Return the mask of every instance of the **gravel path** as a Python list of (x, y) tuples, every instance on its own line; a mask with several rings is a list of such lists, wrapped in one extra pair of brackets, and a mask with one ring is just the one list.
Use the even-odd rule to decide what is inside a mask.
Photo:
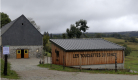
[[(15, 70), (20, 77), (21, 75), (21, 79), (19, 80), (138, 80), (138, 75), (126, 75), (110, 74), (92, 74), (88, 73), (76, 72), (66, 72), (51, 70), (46, 69), (48, 68), (41, 68), (37, 66), (36, 66), (39, 62), (40, 59), (32, 58), (28, 59), (11, 59), (7, 60), (13, 65), (11, 65), (13, 70)], [(9, 80), (7, 79), (1, 78), (3, 79), (1, 80)], [(46, 58), (45, 61), (47, 60)]]

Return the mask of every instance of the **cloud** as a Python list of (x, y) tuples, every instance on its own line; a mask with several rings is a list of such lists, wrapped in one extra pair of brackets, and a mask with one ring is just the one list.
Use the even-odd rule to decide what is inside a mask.
[(69, 28), (71, 24), (73, 24), (77, 21), (81, 19), (83, 19), (87, 20), (88, 26), (90, 26), (88, 32), (104, 32), (119, 31), (138, 30), (138, 28), (135, 26), (138, 26), (137, 22), (138, 20), (137, 15), (138, 17), (138, 8), (137, 10), (138, 4), (138, 0), (80, 0), (35, 0), (2, 0), (2, 11), (8, 14), (12, 20), (23, 14), (27, 17), (30, 17), (34, 19), (38, 26), (39, 24), (41, 28), (41, 30), (40, 28), (42, 34), (44, 31), (48, 31), (50, 33), (61, 33), (65, 32), (67, 28)]

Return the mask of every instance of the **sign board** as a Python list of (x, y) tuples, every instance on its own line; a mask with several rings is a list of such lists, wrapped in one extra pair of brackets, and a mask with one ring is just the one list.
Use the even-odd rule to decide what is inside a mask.
[(9, 54), (9, 46), (4, 46), (3, 49), (3, 54)]

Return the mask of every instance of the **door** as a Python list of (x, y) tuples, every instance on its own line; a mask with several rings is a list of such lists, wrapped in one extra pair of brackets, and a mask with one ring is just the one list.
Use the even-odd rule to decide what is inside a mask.
[(24, 51), (24, 58), (29, 58), (29, 53), (27, 49), (25, 50)]
[(17, 59), (21, 58), (21, 50), (16, 50), (16, 57)]
[(24, 58), (24, 49), (21, 49), (21, 58)]

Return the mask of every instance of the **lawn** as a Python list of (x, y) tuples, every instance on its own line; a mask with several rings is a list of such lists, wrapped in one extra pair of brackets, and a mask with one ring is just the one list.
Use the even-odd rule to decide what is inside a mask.
[(4, 70), (4, 63), (3, 59), (0, 59), (1, 61), (1, 66), (0, 64), (1, 68), (1, 76), (2, 78), (15, 79), (19, 79), (19, 77), (17, 73), (15, 71), (11, 70), (11, 66), (10, 65), (12, 64), (8, 63), (7, 68), (8, 66), (7, 71), (7, 76), (4, 76), (3, 72)]
[(137, 71), (138, 73), (138, 51), (132, 51), (132, 53), (128, 56), (125, 57), (125, 68)]

